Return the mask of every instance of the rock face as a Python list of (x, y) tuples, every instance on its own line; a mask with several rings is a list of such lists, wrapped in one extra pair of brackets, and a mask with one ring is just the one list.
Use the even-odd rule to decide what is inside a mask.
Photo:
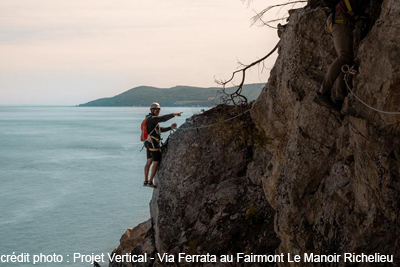
[[(150, 205), (151, 211), (152, 228), (128, 230), (121, 239), (121, 245), (113, 252), (120, 255), (129, 252), (140, 254), (147, 237), (154, 240), (155, 247), (153, 251), (148, 250), (147, 254), (164, 253), (175, 254), (179, 253), (225, 255), (241, 252), (246, 253), (273, 254), (280, 242), (274, 231), (274, 211), (266, 200), (261, 183), (261, 178), (270, 158), (266, 153), (265, 139), (252, 121), (249, 107), (241, 108), (219, 106), (198, 116), (194, 116), (169, 138), (167, 151), (163, 155), (163, 160), (156, 178), (157, 189), (155, 189)], [(134, 265), (113, 263), (109, 266), (138, 266)], [(133, 232), (138, 232), (139, 238), (132, 237)], [(163, 264), (156, 258), (155, 265)], [(259, 151), (263, 151), (263, 157), (259, 157)], [(130, 242), (130, 252), (127, 240), (135, 240)]]
[[(147, 233), (147, 245), (154, 239), (154, 249), (151, 253), (174, 253), (185, 252), (191, 254), (226, 254), (240, 252), (260, 254), (286, 253), (300, 254), (305, 252), (323, 254), (357, 253), (395, 255), (395, 261), (400, 261), (400, 160), (400, 117), (376, 112), (362, 104), (350, 93), (344, 101), (358, 112), (358, 118), (332, 111), (313, 102), (314, 97), (330, 64), (336, 56), (331, 38), (324, 32), (325, 14), (323, 8), (307, 8), (294, 11), (281, 34), (278, 57), (267, 85), (249, 112), (231, 107), (219, 107), (192, 118), (175, 133), (164, 156), (157, 179), (159, 187), (154, 193), (151, 205), (152, 224)], [(371, 106), (388, 111), (400, 111), (400, 2), (393, 0), (371, 1), (367, 10), (374, 23), (368, 35), (355, 46), (361, 73), (354, 77), (354, 93)], [(115, 253), (143, 248), (144, 241), (127, 247), (121, 244)], [(242, 115), (213, 127), (189, 129), (223, 121), (238, 114)]]
[[(113, 254), (120, 255), (125, 255), (130, 253), (133, 255), (141, 255), (146, 254), (150, 257), (154, 256), (155, 251), (154, 242), (154, 233), (152, 227), (152, 223), (150, 219), (148, 221), (144, 222), (133, 228), (127, 229), (120, 239), (120, 244), (113, 252)], [(148, 262), (143, 264), (137, 263), (133, 266), (150, 266), (154, 262), (148, 259)], [(109, 266), (129, 266), (129, 265), (111, 262)]]
[[(400, 166), (399, 129), (400, 116), (391, 116), (374, 111), (361, 104), (350, 95), (347, 100), (352, 103), (362, 118), (344, 116), (316, 104), (312, 101), (335, 54), (331, 39), (323, 30), (325, 14), (321, 8), (310, 10), (299, 10), (292, 15), (281, 40), (278, 58), (266, 88), (252, 109), (252, 117), (257, 124), (273, 142), (266, 148), (266, 155), (273, 154), (269, 164), (270, 168), (262, 180), (267, 199), (277, 213), (275, 229), (281, 241), (279, 252), (303, 253), (308, 252), (327, 254), (346, 252), (396, 254), (400, 251), (399, 242)], [(400, 2), (387, 0), (383, 2), (379, 18), (366, 38), (360, 43), (357, 55), (361, 73), (355, 77), (355, 91), (358, 96), (377, 108), (392, 111), (400, 111), (399, 93), (400, 65)]]
[[(192, 118), (192, 122), (186, 123), (170, 140), (163, 165), (158, 175), (158, 184), (161, 190), (155, 190), (151, 204), (151, 216), (153, 220), (153, 226), (156, 233), (155, 240), (156, 248), (159, 253), (172, 252), (185, 252), (191, 254), (226, 254), (240, 252), (257, 252), (268, 251), (273, 253), (279, 242), (273, 230), (274, 211), (266, 201), (262, 189), (260, 176), (258, 172), (259, 165), (266, 164), (263, 160), (258, 160), (256, 147), (261, 147), (262, 143), (257, 143), (260, 135), (252, 121), (248, 110), (234, 112), (234, 108), (224, 107), (219, 107)], [(243, 113), (235, 120), (231, 120), (209, 128), (192, 129), (197, 125), (207, 125)]]

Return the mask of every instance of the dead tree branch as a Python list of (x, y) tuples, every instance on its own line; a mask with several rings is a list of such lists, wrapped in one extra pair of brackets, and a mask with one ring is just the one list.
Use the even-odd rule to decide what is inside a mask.
[[(248, 100), (242, 93), (242, 91), (246, 77), (246, 71), (256, 65), (263, 63), (263, 68), (265, 68), (264, 64), (264, 60), (268, 58), (278, 48), (279, 42), (272, 50), (272, 51), (262, 58), (248, 65), (246, 65), (238, 61), (240, 69), (233, 72), (231, 78), (228, 80), (219, 80), (215, 79), (216, 83), (222, 86), (222, 90), (216, 93), (220, 95), (220, 101), (226, 104), (233, 104), (237, 106), (243, 104), (247, 104)], [(271, 26), (270, 23), (282, 20), (287, 19), (287, 17), (280, 18), (267, 21), (263, 21), (263, 16), (270, 10), (277, 7), (283, 7), (289, 5), (293, 5), (300, 3), (308, 3), (309, 0), (299, 0), (295, 1), (289, 1), (286, 3), (273, 5), (266, 8), (260, 12), (255, 11), (256, 15), (252, 19), (252, 25), (254, 25), (257, 21), (261, 21), (265, 25), (271, 28), (277, 29), (277, 27)], [(231, 82), (238, 73), (242, 73), (242, 78), (240, 83), (237, 88), (233, 93), (226, 91), (226, 85)], [(243, 3), (247, 2), (249, 6), (252, 0), (242, 0)]]
[[(252, 64), (246, 65), (245, 65), (239, 62), (240, 66), (243, 66), (243, 68), (233, 72), (231, 77), (230, 79), (225, 81), (223, 80), (216, 80), (215, 78), (215, 82), (220, 85), (223, 86), (221, 93), (221, 99), (224, 103), (228, 104), (232, 103), (237, 106), (237, 105), (246, 104), (248, 103), (247, 99), (242, 93), (243, 86), (245, 81), (246, 73), (247, 70), (254, 66), (259, 64), (269, 57), (270, 56), (277, 50), (279, 43), (267, 54), (267, 55), (260, 59), (251, 63)], [(237, 73), (242, 73), (242, 78), (240, 83), (237, 87), (236, 91), (232, 93), (227, 93), (226, 90), (226, 84), (227, 84), (232, 81)]]
[(283, 17), (283, 18), (271, 20), (265, 22), (265, 21), (261, 19), (263, 18), (258, 19), (264, 24), (261, 26), (267, 26), (274, 29), (278, 29), (278, 27), (270, 25), (270, 23), (279, 21), (283, 20), (287, 20), (289, 18), (287, 17)]
[(299, 3), (305, 3), (309, 2), (304, 0), (301, 0), (297, 1), (291, 1), (286, 3), (274, 5), (270, 6), (259, 12), (253, 17), (252, 16), (252, 21), (253, 21), (251, 25), (253, 25), (258, 21), (262, 21), (262, 17), (270, 10), (277, 7), (282, 7), (287, 5), (291, 5)]

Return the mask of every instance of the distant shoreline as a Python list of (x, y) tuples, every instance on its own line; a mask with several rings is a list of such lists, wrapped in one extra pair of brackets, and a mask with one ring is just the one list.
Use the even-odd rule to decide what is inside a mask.
[[(237, 87), (224, 88), (226, 95), (221, 92), (222, 88), (216, 87), (202, 88), (204, 87), (182, 86), (177, 86), (166, 89), (147, 86), (139, 86), (112, 97), (105, 97), (90, 101), (86, 103), (77, 105), (77, 106), (82, 107), (86, 106), (93, 107), (148, 107), (153, 102), (158, 102), (164, 107), (211, 107), (223, 103), (226, 96), (236, 91)], [(258, 98), (265, 85), (264, 83), (260, 83), (256, 84), (248, 84), (243, 86), (241, 94), (246, 97), (248, 101), (252, 101)]]
[[(90, 108), (148, 108), (148, 106), (90, 106), (70, 105), (0, 105), (0, 109), (2, 107), (49, 107), (69, 107)], [(185, 108), (211, 108), (215, 106), (170, 106), (164, 105), (161, 107), (166, 108), (180, 108), (178, 107)]]

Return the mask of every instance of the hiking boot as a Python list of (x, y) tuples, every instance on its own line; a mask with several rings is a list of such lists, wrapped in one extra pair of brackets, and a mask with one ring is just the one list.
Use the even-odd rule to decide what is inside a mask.
[(323, 94), (322, 94), (318, 92), (316, 97), (315, 97), (313, 101), (318, 104), (334, 110), (340, 111), (341, 107), (337, 104), (334, 103), (331, 99), (329, 95)]
[(348, 106), (346, 107), (341, 110), (341, 114), (350, 116), (358, 118), (360, 118), (360, 116), (356, 110), (354, 106)]
[(147, 186), (152, 188), (156, 188), (156, 187), (153, 183), (152, 181), (149, 181)]
[(352, 104), (351, 100), (347, 97), (346, 98), (341, 109), (341, 113), (342, 115), (346, 115), (354, 117), (359, 118), (361, 117), (359, 113), (358, 113), (356, 109)]

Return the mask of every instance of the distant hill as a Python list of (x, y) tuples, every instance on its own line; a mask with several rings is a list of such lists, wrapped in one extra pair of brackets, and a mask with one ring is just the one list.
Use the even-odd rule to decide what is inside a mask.
[[(141, 87), (136, 87), (113, 97), (103, 98), (95, 100), (79, 105), (81, 107), (87, 106), (94, 107), (123, 106), (148, 106), (153, 102), (158, 102), (163, 106), (211, 106), (221, 103), (216, 94), (216, 92), (222, 89), (217, 87), (206, 88), (185, 86), (176, 86), (168, 89), (145, 86), (139, 86)], [(242, 91), (249, 101), (256, 100), (265, 84), (250, 84), (244, 86)], [(235, 91), (235, 87), (230, 87), (225, 91), (230, 92)]]

